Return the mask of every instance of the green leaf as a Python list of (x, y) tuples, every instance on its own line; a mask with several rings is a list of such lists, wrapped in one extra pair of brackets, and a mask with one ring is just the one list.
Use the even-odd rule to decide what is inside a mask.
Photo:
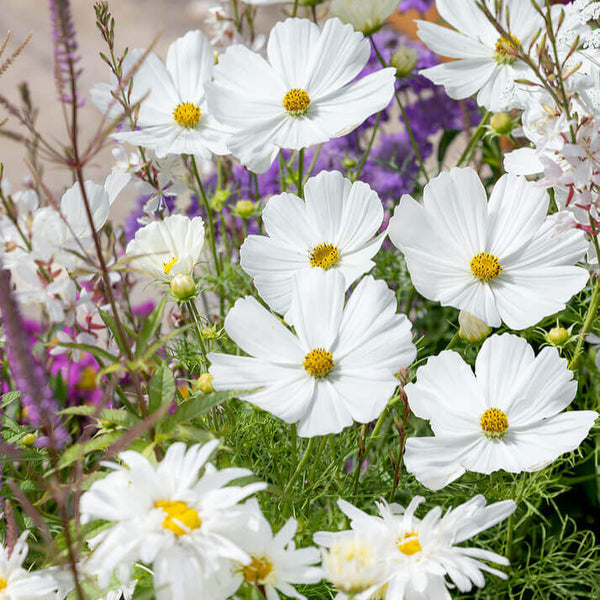
[(99, 410), (96, 406), (84, 406), (69, 407), (59, 412), (61, 414), (83, 416), (97, 418), (103, 421), (107, 421), (113, 424), (131, 427), (138, 423), (139, 419), (127, 411), (120, 409), (105, 409)]
[(157, 371), (150, 382), (149, 391), (149, 403), (150, 411), (153, 412), (164, 404), (170, 404), (174, 397), (176, 389), (175, 380), (170, 368), (164, 363)]
[(136, 342), (136, 358), (140, 358), (146, 347), (156, 332), (161, 323), (167, 299), (167, 295), (164, 295), (161, 301), (151, 314), (144, 324)]
[(100, 348), (98, 348), (92, 345), (75, 343), (61, 343), (56, 345), (58, 345), (62, 347), (71, 348), (85, 352), (90, 354), (99, 360), (102, 359), (112, 363), (118, 362), (119, 358)]
[(231, 399), (237, 396), (239, 392), (226, 391), (222, 392), (215, 392), (192, 397), (178, 407), (177, 411), (163, 422), (162, 431), (168, 431), (180, 423), (185, 423), (206, 413), (212, 408), (227, 400)]
[(79, 460), (94, 451), (104, 450), (123, 436), (125, 432), (121, 431), (111, 432), (96, 437), (84, 442), (76, 444), (68, 448), (61, 457), (59, 463), (59, 468), (64, 468)]
[(13, 402), (21, 398), (21, 391), (10, 391), (2, 396), (2, 401), (0, 405), (0, 408), (4, 408)]

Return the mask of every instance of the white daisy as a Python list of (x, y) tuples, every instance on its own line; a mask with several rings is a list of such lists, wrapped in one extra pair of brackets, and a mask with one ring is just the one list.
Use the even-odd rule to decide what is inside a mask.
[(513, 472), (541, 470), (562, 454), (574, 450), (584, 440), (599, 414), (593, 411), (564, 411), (575, 397), (577, 386), (566, 360), (561, 358), (556, 348), (547, 346), (536, 356), (526, 340), (511, 334), (493, 335), (484, 343), (476, 360), (475, 375), (457, 352), (444, 351), (418, 370), (416, 383), (408, 384), (405, 389), (412, 410), (416, 416), (430, 421), (435, 437), (411, 438), (407, 441), (405, 458), (406, 468), (430, 489), (440, 489), (467, 471), (489, 474), (498, 470)]
[(190, 218), (183, 215), (172, 215), (161, 221), (155, 221), (137, 230), (134, 239), (130, 241), (126, 249), (126, 255), (132, 258), (131, 263), (133, 267), (147, 272), (159, 281), (170, 282), (177, 274), (191, 275), (203, 249), (205, 229), (203, 221), (201, 217)]
[(331, 7), (332, 13), (344, 23), (348, 23), (352, 25), (356, 31), (360, 31), (366, 35), (369, 35), (377, 31), (384, 23), (398, 8), (399, 0), (373, 0), (366, 2), (363, 0), (333, 0)]
[(5, 546), (0, 546), (0, 600), (48, 600), (56, 597), (60, 587), (58, 582), (52, 575), (50, 570), (30, 571), (24, 569), (23, 564), (28, 552), (28, 546), (25, 541), (30, 532), (25, 532), (20, 535), (11, 553)]
[(231, 338), (249, 357), (212, 353), (207, 356), (212, 363), (210, 372), (214, 377), (213, 385), (216, 390), (259, 390), (240, 394), (240, 398), (247, 400), (289, 423), (299, 422), (298, 435), (309, 437), (339, 432), (355, 420), (363, 423), (370, 422), (381, 414), (398, 383), (395, 373), (411, 364), (417, 354), (411, 339), (411, 322), (403, 315), (396, 315), (396, 298), (384, 283), (367, 276), (358, 285), (344, 307), (345, 281), (341, 272), (312, 269), (296, 274), (291, 311), (295, 328), (295, 334), (251, 297), (239, 300), (225, 319), (225, 329)]
[[(207, 159), (214, 154), (220, 155), (227, 154), (226, 142), (228, 137), (227, 129), (216, 121), (208, 109), (205, 97), (205, 84), (210, 80), (215, 61), (214, 52), (208, 40), (200, 31), (191, 31), (170, 45), (165, 65), (155, 54), (149, 53), (132, 76), (133, 86), (130, 99), (133, 105), (142, 100), (138, 114), (136, 131), (125, 131), (114, 134), (116, 139), (152, 149), (161, 157), (170, 154), (188, 154)], [(92, 98), (102, 112), (109, 112), (112, 119), (121, 112), (114, 102), (111, 94), (114, 87), (101, 83), (92, 90)], [(136, 50), (131, 54), (124, 68), (126, 75), (143, 55), (142, 51)]]
[(392, 242), (404, 253), (414, 286), (426, 298), (464, 310), (495, 328), (503, 321), (512, 329), (523, 329), (562, 309), (570, 298), (584, 287), (588, 279), (587, 270), (573, 265), (584, 257), (588, 246), (583, 232), (573, 229), (556, 234), (556, 215), (547, 218), (548, 196), (545, 190), (521, 177), (505, 174), (496, 184), (488, 204), (485, 190), (476, 172), (472, 168), (456, 169), (438, 176), (425, 186), (422, 206), (408, 195), (404, 195), (390, 222), (388, 232)]
[(326, 269), (337, 268), (344, 275), (346, 288), (375, 265), (371, 259), (381, 247), (385, 234), (375, 237), (382, 225), (384, 212), (379, 196), (364, 182), (351, 183), (338, 172), (323, 172), (307, 182), (305, 189), (305, 202), (295, 195), (287, 193), (271, 198), (262, 214), (263, 223), (268, 236), (251, 235), (247, 237), (241, 249), (241, 266), (251, 275), (260, 294), (273, 310), (283, 315), (289, 311), (295, 273), (315, 267)]
[(250, 475), (250, 470), (234, 468), (218, 471), (206, 462), (218, 443), (214, 441), (186, 449), (184, 444), (176, 443), (170, 446), (163, 460), (155, 466), (137, 452), (127, 451), (118, 455), (122, 464), (107, 463), (114, 471), (103, 479), (95, 482), (81, 498), (82, 522), (100, 519), (110, 522), (111, 526), (90, 541), (93, 551), (86, 566), (86, 571), (98, 574), (100, 586), (107, 586), (114, 571), (121, 582), (128, 582), (132, 564), (137, 560), (153, 567), (155, 589), (159, 600), (225, 599), (235, 591), (235, 582), (230, 575), (229, 560), (245, 564), (250, 562), (250, 557), (228, 538), (230, 533), (253, 525), (252, 511), (237, 503), (266, 486), (260, 482), (242, 487), (225, 486), (233, 480)]
[(313, 565), (319, 561), (320, 555), (315, 547), (296, 549), (293, 539), (297, 529), (297, 521), (291, 517), (274, 536), (271, 526), (262, 513), (256, 499), (251, 499), (245, 504), (254, 510), (258, 523), (258, 528), (250, 533), (240, 530), (239, 535), (232, 539), (252, 558), (250, 564), (234, 566), (234, 576), (240, 585), (243, 582), (262, 588), (266, 595), (267, 600), (279, 600), (279, 591), (289, 597), (305, 600), (304, 596), (298, 593), (291, 584), (312, 584), (321, 581), (321, 570)]
[[(455, 29), (451, 29), (423, 21), (418, 21), (418, 36), (430, 49), (443, 56), (459, 59), (419, 71), (435, 84), (443, 85), (449, 96), (455, 99), (463, 99), (477, 93), (477, 103), (496, 113), (513, 107), (520, 92), (516, 89), (515, 80), (535, 77), (527, 65), (516, 57), (515, 49), (519, 43), (526, 49), (540, 28), (544, 26), (543, 19), (528, 0), (505, 0), (500, 22), (510, 34), (510, 38), (503, 38), (478, 7), (475, 0), (436, 0), (437, 9), (444, 20)], [(484, 0), (487, 7), (494, 13), (494, 0)], [(510, 16), (510, 23), (506, 19), (507, 10)]]
[[(516, 509), (516, 504), (509, 500), (486, 506), (485, 497), (478, 495), (442, 516), (442, 509), (436, 506), (421, 520), (413, 514), (425, 498), (416, 496), (406, 509), (396, 504), (378, 503), (380, 516), (371, 516), (342, 500), (338, 501), (339, 508), (351, 519), (351, 529), (358, 534), (372, 541), (377, 554), (374, 558), (385, 565), (385, 574), (380, 583), (378, 598), (389, 600), (430, 600), (452, 600), (447, 588), (455, 586), (462, 592), (468, 592), (475, 586), (482, 587), (486, 584), (482, 571), (486, 571), (504, 579), (506, 574), (487, 565), (486, 561), (508, 566), (508, 559), (495, 553), (477, 548), (465, 548), (457, 545), (506, 519)], [(330, 548), (348, 533), (317, 532), (314, 537), (318, 544)], [(367, 561), (367, 568), (371, 568), (371, 561)], [(448, 574), (452, 584), (445, 579)], [(340, 598), (348, 597), (345, 592)], [(356, 566), (362, 567), (360, 560)], [(361, 593), (360, 600), (366, 597)]]
[(334, 17), (328, 20), (322, 28), (306, 19), (288, 19), (272, 28), (267, 49), (268, 61), (242, 45), (231, 46), (221, 57), (214, 71), (214, 81), (206, 86), (209, 108), (220, 121), (235, 130), (229, 146), (230, 151), (251, 170), (260, 173), (267, 171), (281, 148), (298, 150), (349, 133), (371, 115), (386, 107), (393, 96), (395, 69), (388, 68), (355, 80), (370, 57), (370, 46), (367, 39)]

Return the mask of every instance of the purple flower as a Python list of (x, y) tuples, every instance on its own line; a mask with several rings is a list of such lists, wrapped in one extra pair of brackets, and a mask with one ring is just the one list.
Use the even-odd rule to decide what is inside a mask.
[(434, 4), (434, 0), (402, 0), (399, 7), (400, 11), (403, 12), (413, 9), (417, 10), (423, 13), (427, 12)]

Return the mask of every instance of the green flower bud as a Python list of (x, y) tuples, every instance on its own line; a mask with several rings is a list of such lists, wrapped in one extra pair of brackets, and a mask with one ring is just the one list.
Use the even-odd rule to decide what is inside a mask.
[(29, 433), (23, 436), (21, 440), (22, 444), (27, 447), (30, 447), (34, 445), (38, 438), (38, 436), (37, 432), (32, 432), (34, 433)]
[(565, 344), (570, 338), (570, 334), (568, 330), (562, 327), (555, 327), (550, 329), (547, 335), (547, 338), (550, 343), (555, 346), (561, 346)]
[(216, 325), (212, 327), (203, 327), (201, 330), (201, 334), (204, 339), (212, 339), (216, 338), (217, 333), (216, 330)]
[(358, 162), (356, 158), (348, 156), (346, 156), (342, 159), (341, 163), (344, 168), (348, 169), (352, 169), (357, 166)]
[(211, 393), (215, 391), (212, 384), (214, 378), (212, 374), (208, 373), (204, 373), (197, 379), (196, 386), (199, 390), (205, 394)]
[(483, 321), (466, 312), (461, 310), (459, 314), (459, 337), (470, 343), (477, 343), (482, 341), (491, 333), (491, 328)]
[(511, 132), (514, 126), (511, 118), (508, 113), (495, 113), (491, 118), (490, 122), (491, 128), (497, 133), (501, 135), (505, 135)]
[(246, 219), (250, 218), (255, 214), (256, 208), (255, 203), (249, 200), (239, 200), (236, 204), (235, 211), (240, 218)]
[(406, 77), (412, 73), (417, 66), (418, 58), (418, 54), (415, 48), (408, 46), (401, 46), (392, 54), (390, 61), (390, 65), (396, 69), (396, 77), (400, 79)]
[(179, 273), (173, 277), (170, 284), (172, 293), (178, 300), (183, 301), (188, 300), (196, 295), (196, 285), (192, 277), (183, 273)]
[(226, 202), (231, 195), (229, 189), (220, 189), (215, 192), (213, 197), (211, 198), (210, 203), (211, 208), (217, 212), (220, 212), (223, 208)]

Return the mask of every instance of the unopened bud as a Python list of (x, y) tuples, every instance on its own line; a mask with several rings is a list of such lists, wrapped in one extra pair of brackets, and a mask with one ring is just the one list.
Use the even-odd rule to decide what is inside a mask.
[(358, 162), (358, 160), (354, 157), (346, 156), (342, 159), (341, 164), (342, 166), (347, 169), (352, 169), (357, 166)]
[(172, 293), (178, 300), (183, 301), (188, 300), (196, 294), (196, 285), (192, 277), (183, 273), (179, 273), (173, 277), (170, 284)]
[(461, 310), (458, 318), (460, 326), (459, 333), (460, 338), (470, 343), (475, 343), (483, 341), (490, 333), (491, 331), (490, 327), (483, 321), (466, 312)]
[(216, 330), (216, 325), (212, 327), (203, 327), (201, 330), (201, 334), (204, 339), (212, 339), (216, 338), (217, 333)]
[(514, 125), (510, 116), (508, 113), (496, 113), (491, 117), (490, 124), (491, 126), (496, 133), (503, 135), (510, 133), (512, 130)]
[(240, 218), (247, 219), (254, 215), (256, 208), (254, 203), (250, 200), (239, 200), (236, 204), (235, 211)]
[(550, 343), (555, 346), (560, 346), (566, 343), (570, 336), (569, 331), (563, 327), (555, 327), (550, 329), (547, 335), (547, 338)]
[(212, 384), (214, 378), (213, 375), (207, 372), (208, 373), (204, 373), (197, 379), (196, 386), (200, 391), (207, 394), (215, 391)]
[(223, 208), (226, 202), (230, 196), (230, 192), (229, 189), (220, 189), (215, 192), (213, 197), (211, 198), (210, 203), (211, 208), (217, 212), (220, 212)]
[(38, 436), (37, 432), (33, 432), (35, 433), (29, 433), (23, 436), (21, 440), (22, 444), (27, 447), (30, 447), (34, 445), (38, 438)]
[(418, 54), (415, 48), (408, 46), (401, 46), (392, 54), (390, 61), (390, 65), (396, 69), (396, 77), (401, 78), (406, 77), (412, 73), (416, 67), (418, 62)]

